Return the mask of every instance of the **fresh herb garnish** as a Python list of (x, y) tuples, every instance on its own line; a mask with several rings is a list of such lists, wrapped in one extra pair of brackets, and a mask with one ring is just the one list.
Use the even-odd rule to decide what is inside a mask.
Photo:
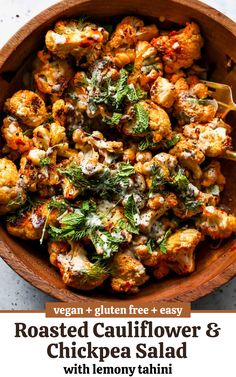
[(133, 195), (130, 195), (124, 207), (125, 211), (125, 217), (127, 218), (128, 222), (127, 230), (130, 232), (135, 234), (139, 234), (138, 222), (139, 212), (136, 205)]
[(174, 178), (173, 182), (175, 186), (176, 186), (178, 190), (182, 192), (186, 192), (188, 190), (189, 184), (190, 183), (188, 179), (184, 174), (184, 171), (181, 167), (178, 171), (177, 175)]
[(136, 134), (142, 134), (147, 132), (148, 130), (149, 132), (149, 115), (147, 110), (139, 103), (135, 105), (134, 110), (135, 108), (136, 120), (136, 125), (133, 131)]
[(174, 146), (179, 142), (181, 138), (180, 134), (176, 134), (171, 140), (165, 140), (164, 143), (165, 145), (168, 149), (173, 147)]
[(42, 167), (46, 166), (50, 164), (50, 158), (48, 157), (44, 157), (46, 158), (41, 159), (39, 165), (40, 163), (41, 168)]
[(172, 232), (172, 230), (170, 229), (168, 229), (165, 234), (163, 239), (159, 245), (160, 251), (164, 254), (168, 253), (167, 252), (167, 241)]
[(90, 232), (90, 239), (92, 242), (96, 250), (98, 255), (102, 255), (103, 259), (109, 258), (115, 253), (119, 251), (119, 246), (122, 241), (123, 243), (123, 238), (121, 237), (115, 237), (110, 233), (107, 231), (102, 229), (98, 229), (98, 230)]
[(139, 144), (139, 150), (142, 151), (143, 151), (150, 148), (158, 148), (159, 144), (158, 143), (154, 143), (152, 140), (151, 136), (147, 136), (146, 138), (142, 140)]
[(153, 193), (159, 190), (160, 190), (161, 186), (163, 186), (167, 181), (167, 170), (166, 172), (164, 166), (162, 166), (158, 164), (154, 164), (152, 167), (152, 177), (151, 186), (149, 192), (149, 196)]
[(122, 114), (114, 112), (110, 118), (108, 117), (104, 118), (103, 120), (106, 124), (111, 125), (118, 125), (120, 121), (121, 117), (122, 119)]
[[(24, 205), (19, 209), (12, 214), (8, 215), (7, 216), (7, 221), (11, 223), (15, 223), (17, 220), (18, 219), (22, 217), (27, 212), (31, 210), (36, 203), (35, 201), (34, 203), (30, 196), (27, 196), (27, 199)], [(39, 203), (39, 201), (36, 202)]]
[(147, 243), (147, 247), (149, 255), (150, 253), (151, 255), (156, 248), (156, 243), (154, 239), (149, 239)]
[(131, 102), (136, 102), (142, 99), (145, 99), (147, 96), (146, 92), (137, 87), (137, 89), (133, 84), (129, 84), (128, 87), (127, 95), (127, 99)]
[(78, 187), (84, 191), (91, 191), (96, 194), (97, 192), (103, 199), (107, 198), (108, 199), (112, 197), (112, 195), (116, 195), (122, 192), (122, 188), (126, 188), (128, 185), (128, 177), (135, 172), (134, 167), (127, 163), (119, 163), (119, 170), (114, 172), (106, 168), (104, 171), (91, 177), (86, 176), (82, 171), (82, 169), (74, 163), (72, 163), (66, 167), (58, 169), (59, 173), (69, 178), (76, 187)]
[(120, 73), (120, 77), (117, 84), (116, 91), (115, 100), (116, 104), (116, 108), (119, 109), (125, 98), (128, 92), (127, 80), (128, 78), (128, 73), (125, 69), (121, 69)]

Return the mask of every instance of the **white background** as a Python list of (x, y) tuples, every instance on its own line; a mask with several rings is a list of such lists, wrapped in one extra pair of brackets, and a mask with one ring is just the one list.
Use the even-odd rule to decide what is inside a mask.
[[(42, 293), (24, 281), (0, 259), (0, 275), (1, 279), (0, 290), (0, 309), (43, 309), (46, 301), (52, 300), (50, 297)], [(49, 6), (54, 4), (58, 1), (52, 0), (41, 0), (37, 1), (27, 0), (0, 0), (0, 47), (22, 26), (35, 15)], [(213, 294), (194, 303), (193, 307), (196, 309), (235, 309), (236, 305), (236, 279), (224, 287), (219, 289)], [(236, 21), (236, 0), (207, 0), (205, 2), (221, 11)]]
[[(235, 314), (214, 314), (214, 321), (218, 324), (221, 329), (220, 336), (216, 338), (210, 338), (205, 335), (208, 323), (212, 321), (212, 314), (192, 314), (192, 318), (153, 319), (153, 326), (201, 326), (200, 335), (198, 338), (143, 338), (96, 338), (93, 334), (92, 328), (94, 323), (99, 322), (103, 322), (103, 319), (89, 319), (89, 338), (50, 338), (14, 338), (15, 332), (15, 327), (14, 322), (26, 322), (28, 326), (52, 326), (59, 325), (63, 322), (68, 326), (74, 326), (79, 327), (85, 319), (44, 318), (44, 314), (21, 314), (1, 314), (0, 329), (2, 350), (1, 351), (1, 375), (6, 377), (19, 376), (30, 377), (55, 376), (59, 377), (64, 376), (63, 366), (73, 366), (75, 363), (80, 364), (85, 363), (88, 365), (95, 363), (100, 366), (136, 366), (139, 364), (148, 366), (150, 362), (154, 365), (159, 363), (164, 366), (172, 363), (173, 377), (197, 377), (201, 376), (220, 377), (224, 376), (229, 377), (235, 376), (235, 348), (232, 343), (235, 339)], [(96, 359), (50, 359), (47, 355), (47, 346), (52, 343), (56, 343), (64, 340), (65, 346), (70, 346), (72, 341), (76, 341), (78, 346), (84, 346), (88, 341), (92, 342), (94, 346), (120, 347), (129, 346), (132, 352), (132, 359), (118, 359), (108, 358), (106, 362), (98, 363)], [(183, 342), (187, 341), (187, 359), (135, 359), (135, 353), (136, 344), (145, 343), (149, 346), (157, 346), (157, 343), (163, 341), (168, 346), (179, 346)], [(105, 319), (105, 325), (116, 326), (126, 324), (127, 319)], [(141, 376), (135, 372), (134, 376)]]

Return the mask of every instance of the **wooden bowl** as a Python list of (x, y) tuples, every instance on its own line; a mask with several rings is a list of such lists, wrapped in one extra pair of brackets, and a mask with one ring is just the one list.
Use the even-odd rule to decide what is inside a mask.
[[(157, 0), (153, 1), (135, 0), (115, 0), (108, 2), (101, 0), (67, 0), (59, 3), (46, 10), (34, 18), (12, 37), (8, 43), (3, 47), (0, 58), (0, 106), (4, 104), (5, 99), (22, 86), (22, 75), (30, 63), (30, 58), (41, 45), (46, 31), (50, 28), (57, 19), (68, 17), (75, 17), (81, 14), (85, 14), (99, 20), (109, 21), (111, 16), (126, 15), (138, 15), (161, 24), (159, 16), (173, 23), (184, 24), (188, 21), (193, 20), (199, 24), (205, 40), (204, 54), (206, 57), (213, 80), (230, 84), (236, 93), (236, 70), (235, 66), (236, 58), (236, 24), (219, 12), (200, 2), (191, 0)], [(21, 241), (10, 236), (2, 227), (0, 233), (0, 254), (7, 263), (20, 275), (36, 287), (60, 300), (71, 302), (90, 300), (97, 302), (118, 302), (122, 300), (134, 302), (138, 304), (150, 301), (171, 300), (193, 301), (225, 283), (236, 274), (236, 239), (232, 237), (217, 249), (213, 249), (205, 242), (197, 252), (197, 269), (193, 274), (183, 277), (173, 276), (160, 282), (151, 282), (141, 288), (140, 293), (126, 297), (122, 297), (102, 291), (83, 293), (70, 289), (64, 285), (58, 272), (49, 265), (47, 252), (36, 247), (34, 243)], [(222, 200), (224, 205), (236, 213), (236, 192), (234, 184), (236, 180), (236, 163), (231, 161), (223, 161), (223, 172), (226, 176), (227, 182)], [(236, 117), (232, 113), (229, 123), (236, 124)]]

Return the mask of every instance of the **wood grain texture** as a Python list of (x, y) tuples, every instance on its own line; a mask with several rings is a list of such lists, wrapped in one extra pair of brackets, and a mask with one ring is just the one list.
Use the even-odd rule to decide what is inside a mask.
[[(0, 56), (0, 107), (4, 103), (5, 99), (15, 91), (22, 86), (22, 78), (23, 74), (31, 64), (31, 57), (43, 42), (45, 33), (57, 19), (68, 17), (75, 17), (81, 14), (86, 14), (97, 19), (108, 20), (111, 16), (133, 14), (139, 15), (155, 21), (160, 25), (159, 18), (161, 16), (176, 24), (183, 24), (187, 21), (194, 20), (200, 25), (205, 40), (204, 55), (206, 56), (213, 79), (230, 84), (236, 94), (236, 75), (235, 66), (230, 70), (225, 69), (229, 58), (236, 62), (236, 52), (234, 48), (236, 41), (236, 24), (219, 12), (204, 4), (194, 0), (154, 0), (156, 1), (133, 0), (105, 2), (101, 0), (67, 0), (59, 3), (46, 10), (34, 18), (15, 34), (2, 49)], [(136, 304), (154, 301), (176, 300), (185, 301), (193, 301), (209, 293), (236, 275), (236, 239), (232, 238), (216, 250), (212, 250), (206, 241), (197, 251), (197, 270), (192, 274), (185, 277), (173, 276), (160, 282), (150, 282), (136, 295), (126, 297), (113, 295), (114, 293), (98, 291), (85, 294), (68, 288), (64, 285), (57, 271), (49, 265), (47, 252), (37, 247), (34, 243), (21, 241), (8, 235), (4, 229), (0, 227), (0, 256), (20, 275), (36, 287), (60, 300), (71, 302), (85, 301), (108, 302), (118, 302), (122, 300)], [(222, 199), (224, 204), (236, 214), (236, 192), (235, 188), (236, 176), (236, 164), (231, 161), (223, 161), (223, 171), (227, 180), (226, 188)], [(236, 124), (236, 117), (232, 114), (229, 119), (231, 124)], [(236, 149), (236, 131), (233, 136)]]

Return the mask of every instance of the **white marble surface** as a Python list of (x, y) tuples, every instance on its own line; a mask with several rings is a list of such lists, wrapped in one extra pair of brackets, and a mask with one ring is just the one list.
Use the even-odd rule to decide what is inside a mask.
[[(44, 309), (45, 302), (54, 300), (52, 298), (44, 294), (26, 282), (7, 266), (4, 261), (0, 259), (0, 276), (1, 280), (0, 287), (0, 309), (4, 310), (11, 309), (32, 309), (37, 310)], [(42, 0), (38, 1), (26, 0), (0, 0), (0, 47), (22, 26), (35, 15), (44, 9), (58, 2), (54, 0)], [(235, 309), (236, 305), (236, 278), (227, 285), (217, 290), (212, 294), (204, 298), (199, 300), (193, 304), (194, 309)], [(221, 11), (236, 21), (236, 0), (208, 0), (204, 2)]]

